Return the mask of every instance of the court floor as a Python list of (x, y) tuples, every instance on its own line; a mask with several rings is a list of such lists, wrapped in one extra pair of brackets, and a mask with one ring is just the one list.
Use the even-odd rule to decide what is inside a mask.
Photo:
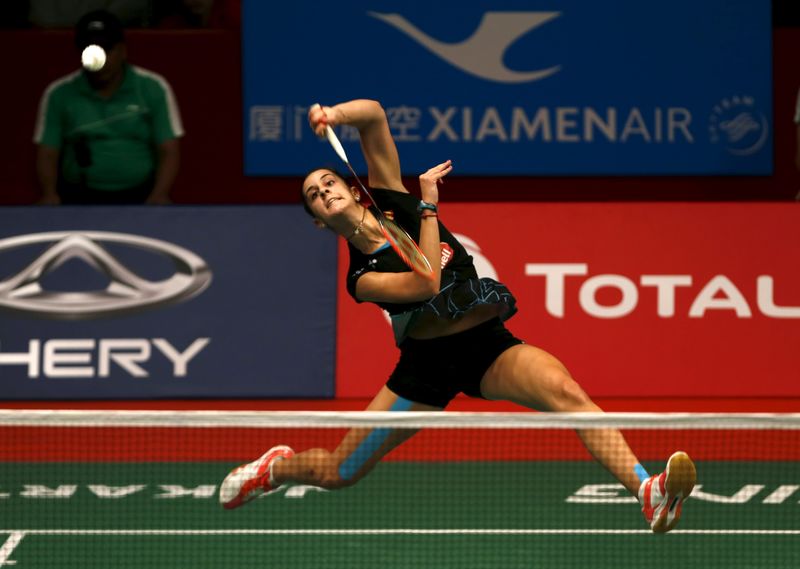
[(217, 502), (217, 485), (234, 464), (218, 462), (146, 463), (136, 462), (0, 463), (0, 565), (21, 568), (256, 568), (526, 568), (757, 568), (796, 568), (800, 553), (800, 463), (795, 461), (697, 462), (701, 486), (687, 503), (679, 529), (667, 535), (650, 534), (635, 503), (597, 464), (588, 461), (438, 462), (384, 462), (358, 486), (336, 492), (324, 492), (308, 487), (297, 487), (268, 496), (235, 511), (224, 511)]

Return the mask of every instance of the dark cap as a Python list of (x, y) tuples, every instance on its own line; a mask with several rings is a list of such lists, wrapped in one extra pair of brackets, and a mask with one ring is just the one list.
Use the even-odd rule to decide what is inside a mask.
[(113, 14), (104, 10), (96, 10), (83, 15), (76, 25), (75, 32), (75, 40), (76, 46), (79, 50), (83, 50), (86, 46), (95, 44), (100, 46), (107, 51), (117, 44), (124, 41), (124, 37), (123, 26), (120, 20)]

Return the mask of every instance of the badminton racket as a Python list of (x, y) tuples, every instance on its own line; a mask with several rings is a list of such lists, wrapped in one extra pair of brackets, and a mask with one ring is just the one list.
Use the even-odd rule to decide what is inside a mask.
[[(341, 143), (330, 125), (326, 125), (326, 135), (329, 142), (338, 156), (345, 164), (371, 203), (370, 208), (377, 220), (383, 234), (391, 246), (404, 262), (408, 266), (416, 273), (431, 279), (435, 278), (433, 270), (426, 256), (411, 236), (393, 220), (388, 218), (378, 206), (373, 198), (354, 170)], [(316, 104), (311, 108), (313, 109), (320, 105)]]

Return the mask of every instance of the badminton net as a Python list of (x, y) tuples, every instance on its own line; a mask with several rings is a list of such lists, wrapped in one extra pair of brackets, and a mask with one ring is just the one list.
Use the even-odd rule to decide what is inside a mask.
[[(9, 410), (0, 413), (0, 565), (19, 568), (158, 567), (414, 568), (663, 567), (795, 567), (800, 555), (800, 414), (647, 414), (413, 413), (66, 411)], [(275, 444), (287, 444), (298, 452), (310, 448), (334, 449), (345, 432), (352, 427), (421, 430), (389, 455), (357, 485), (335, 491), (300, 485), (289, 486), (234, 510), (223, 510), (218, 501), (219, 484), (231, 468), (254, 459)], [(650, 533), (636, 499), (588, 454), (574, 430), (620, 429), (645, 468), (656, 475), (674, 450), (684, 450), (697, 462), (698, 482), (676, 530), (663, 536)]]

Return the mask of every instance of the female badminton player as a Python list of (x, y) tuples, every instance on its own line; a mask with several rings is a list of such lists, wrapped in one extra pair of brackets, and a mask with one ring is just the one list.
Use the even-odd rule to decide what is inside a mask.
[[(560, 362), (552, 355), (513, 336), (502, 323), (516, 312), (515, 297), (502, 283), (479, 277), (467, 252), (442, 223), (439, 214), (439, 184), (455, 167), (448, 159), (419, 176), (421, 202), (403, 186), (399, 157), (383, 108), (377, 101), (353, 100), (330, 107), (313, 106), (307, 115), (312, 131), (324, 137), (328, 126), (347, 125), (357, 128), (368, 169), (369, 194), (383, 212), (392, 211), (395, 221), (409, 232), (430, 262), (433, 275), (411, 270), (388, 243), (373, 210), (365, 206), (365, 196), (334, 171), (324, 168), (313, 170), (303, 181), (302, 200), (316, 225), (329, 228), (348, 242), (350, 258), (346, 287), (356, 302), (372, 302), (389, 312), (401, 358), (385, 384), (366, 408), (371, 411), (401, 410), (424, 411), (443, 410), (458, 393), (490, 400), (508, 400), (536, 410), (562, 412), (601, 412)], [(348, 432), (335, 450), (312, 449), (297, 453), (287, 446), (274, 446), (258, 459), (233, 470), (222, 482), (219, 497), (224, 508), (234, 508), (286, 484), (304, 484), (333, 489), (349, 486), (361, 479), (391, 450), (414, 434), (411, 430), (357, 428)], [(671, 455), (664, 472), (649, 477), (617, 429), (588, 429), (576, 431), (589, 452), (640, 501), (646, 521), (654, 532), (668, 532), (678, 523), (684, 499), (690, 494), (696, 481), (695, 465), (684, 451)]]

